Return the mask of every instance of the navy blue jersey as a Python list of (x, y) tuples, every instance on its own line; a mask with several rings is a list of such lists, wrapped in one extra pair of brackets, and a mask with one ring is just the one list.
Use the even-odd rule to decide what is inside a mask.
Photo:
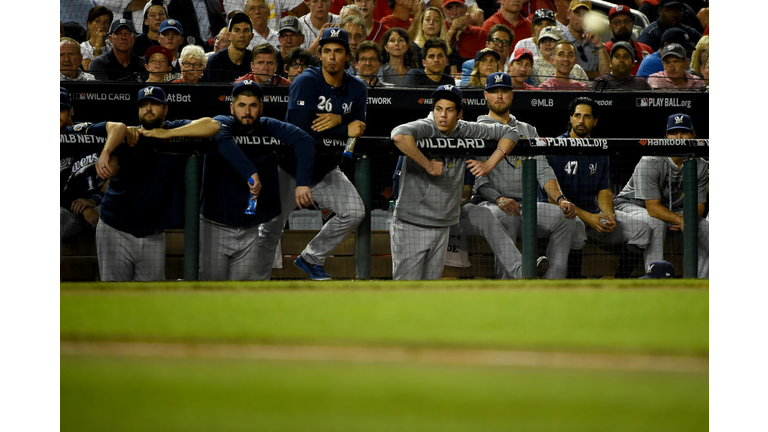
[[(295, 78), (290, 87), (289, 94), (289, 101), (285, 121), (297, 126), (315, 138), (334, 138), (345, 141), (348, 137), (347, 125), (356, 120), (366, 122), (367, 93), (366, 84), (344, 72), (341, 86), (335, 88), (326, 83), (321, 67), (310, 67)], [(316, 183), (340, 163), (343, 147), (327, 147), (321, 143), (316, 143), (315, 154), (315, 168), (312, 183)], [(321, 132), (312, 131), (311, 127), (318, 114), (331, 113), (341, 115), (343, 121), (339, 125), (329, 130)], [(295, 162), (288, 157), (281, 160), (281, 166), (293, 175), (296, 171)]]
[(210, 56), (207, 62), (201, 81), (208, 82), (225, 82), (231, 84), (238, 78), (251, 72), (252, 52), (246, 48), (242, 61), (240, 65), (234, 64), (230, 59), (228, 55), (228, 48)]
[[(244, 227), (268, 221), (281, 213), (277, 167), (275, 152), (295, 154), (298, 162), (299, 173), (297, 179), (297, 186), (310, 186), (313, 169), (314, 139), (296, 126), (268, 117), (260, 117), (252, 132), (247, 133), (240, 128), (231, 116), (220, 115), (213, 118), (221, 125), (219, 133), (214, 136), (218, 152), (206, 155), (204, 161), (201, 204), (200, 212), (205, 217), (215, 222), (230, 226)], [(250, 195), (247, 180), (253, 173), (258, 173), (262, 188), (258, 198), (255, 215), (246, 215), (245, 211)], [(262, 144), (246, 147), (245, 152), (237, 145), (257, 142)], [(281, 141), (285, 146), (277, 144), (275, 139)]]
[[(599, 191), (610, 188), (609, 169), (609, 156), (561, 156), (547, 155), (546, 157), (557, 178), (564, 196), (578, 207), (590, 213), (600, 213), (597, 197)], [(571, 137), (567, 133), (559, 136), (565, 138)]]
[[(117, 148), (116, 154), (120, 168), (115, 176), (110, 179), (101, 207), (101, 219), (111, 227), (138, 237), (143, 237), (160, 232), (167, 228), (179, 225), (182, 219), (182, 194), (186, 157), (161, 154), (154, 150), (163, 146), (155, 139), (142, 137), (134, 147), (123, 145)], [(189, 124), (190, 120), (165, 121), (163, 129), (173, 129)]]
[[(60, 206), (69, 210), (73, 201), (80, 198), (91, 199), (99, 206), (103, 195), (100, 190), (106, 182), (98, 176), (95, 167), (98, 160), (98, 153), (91, 151), (60, 151)], [(107, 138), (106, 122), (96, 123), (81, 123), (65, 128), (61, 133), (84, 135), (90, 135)]]

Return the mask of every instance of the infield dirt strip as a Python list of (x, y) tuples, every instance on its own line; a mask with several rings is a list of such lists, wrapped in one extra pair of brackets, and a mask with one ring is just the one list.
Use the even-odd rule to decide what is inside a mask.
[(60, 355), (153, 358), (194, 358), (337, 362), (400, 364), (432, 364), (437, 365), (523, 367), (562, 369), (633, 371), (642, 372), (708, 373), (709, 357), (558, 352), (408, 347), (335, 346), (199, 343), (100, 342), (88, 341), (61, 341), (60, 346)]

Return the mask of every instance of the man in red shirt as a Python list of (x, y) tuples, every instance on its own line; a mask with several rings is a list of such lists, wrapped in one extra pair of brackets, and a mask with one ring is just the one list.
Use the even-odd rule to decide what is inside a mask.
[(636, 76), (643, 58), (655, 52), (652, 48), (646, 44), (640, 43), (632, 39), (632, 33), (634, 26), (634, 18), (629, 7), (621, 5), (617, 5), (610, 10), (609, 15), (609, 24), (612, 34), (612, 40), (605, 43), (606, 50), (610, 53), (614, 44), (620, 41), (624, 41), (632, 44), (635, 53), (634, 58), (634, 62), (631, 74)]
[(486, 31), (496, 24), (503, 24), (513, 30), (514, 34), (514, 39), (509, 47), (511, 52), (517, 41), (532, 37), (532, 28), (531, 21), (520, 13), (524, 4), (524, 0), (500, 0), (500, 6), (499, 10), (485, 21), (482, 27)]
[(464, 0), (444, 0), (443, 7), (445, 18), (445, 23), (448, 30), (448, 35), (451, 45), (458, 46), (458, 51), (460, 56), (465, 59), (473, 59), (477, 52), (485, 48), (488, 31), (480, 27), (469, 25), (467, 22), (467, 7)]

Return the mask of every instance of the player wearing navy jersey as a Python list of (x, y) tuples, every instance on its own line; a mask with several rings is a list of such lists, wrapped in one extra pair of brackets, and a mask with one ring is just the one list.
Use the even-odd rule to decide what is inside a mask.
[[(161, 140), (177, 137), (208, 138), (219, 132), (219, 123), (210, 118), (191, 120), (165, 121), (168, 111), (165, 93), (162, 88), (150, 86), (139, 90), (137, 103), (140, 126), (127, 128), (126, 141), (130, 146), (106, 144), (97, 163), (97, 172), (101, 178), (110, 179), (101, 207), (101, 214), (96, 230), (96, 243), (100, 277), (102, 281), (145, 281), (165, 279), (165, 229), (178, 225), (181, 221), (182, 187), (186, 158), (161, 153)], [(113, 152), (119, 157), (119, 168), (116, 173), (109, 165)]]
[[(365, 130), (367, 95), (366, 84), (345, 72), (346, 64), (350, 59), (348, 35), (342, 28), (328, 28), (323, 31), (320, 41), (320, 51), (321, 66), (308, 68), (292, 82), (289, 92), (289, 101), (285, 122), (293, 124), (310, 133), (315, 139), (334, 138), (343, 146), (344, 140), (361, 136)], [(335, 216), (326, 223), (315, 238), (311, 240), (294, 263), (299, 268), (308, 273), (313, 280), (327, 280), (332, 278), (325, 272), (324, 263), (331, 252), (359, 225), (365, 214), (364, 205), (355, 188), (339, 168), (342, 148), (316, 143), (311, 192), (313, 198), (320, 207), (334, 212)], [(281, 217), (263, 226), (261, 231), (257, 278), (269, 278), (269, 270), (265, 261), (271, 260), (288, 216), (294, 207), (283, 205)], [(285, 190), (289, 195), (299, 174), (295, 159), (288, 155), (279, 162), (281, 169), (279, 181), (281, 186), (286, 183), (293, 185)], [(283, 203), (290, 203), (291, 199), (284, 199)]]
[[(219, 133), (215, 135), (217, 152), (205, 155), (203, 174), (200, 219), (200, 280), (252, 280), (257, 261), (259, 224), (278, 218), (281, 211), (276, 159), (273, 151), (287, 151), (296, 155), (298, 166), (293, 206), (307, 207), (312, 204), (310, 186), (313, 167), (314, 139), (296, 126), (271, 118), (263, 117), (263, 89), (253, 80), (244, 80), (233, 85), (230, 117), (222, 115), (213, 118), (221, 125)], [(256, 211), (248, 215), (244, 210), (251, 196), (257, 200)], [(255, 140), (262, 144), (243, 151), (237, 143), (246, 144)], [(277, 139), (288, 148), (278, 145), (267, 145)]]
[[(586, 226), (586, 233), (588, 237), (600, 243), (609, 244), (619, 244), (626, 243), (628, 247), (622, 257), (623, 262), (628, 261), (628, 264), (620, 264), (614, 277), (628, 278), (650, 240), (650, 228), (642, 219), (614, 209), (613, 195), (610, 189), (609, 172), (609, 156), (577, 155), (570, 156), (548, 155), (546, 158), (553, 169), (563, 191), (562, 197), (566, 196), (575, 204), (578, 217)], [(599, 107), (595, 101), (587, 97), (578, 97), (569, 104), (570, 130), (562, 135), (563, 138), (589, 138), (599, 119)], [(580, 251), (572, 251), (575, 258), (575, 276), (580, 276)], [(548, 195), (549, 202), (562, 199), (548, 191), (540, 191), (545, 200)]]
[[(99, 218), (99, 208), (103, 195), (104, 180), (99, 177), (96, 172), (97, 153), (89, 150), (66, 149), (62, 148), (60, 152), (60, 239), (64, 239), (95, 228)], [(119, 143), (124, 139), (126, 128), (124, 124), (116, 122), (86, 123), (73, 124), (72, 118), (74, 111), (71, 105), (69, 93), (62, 87), (60, 91), (60, 134), (91, 135), (104, 138), (111, 143)]]
[[(492, 172), (485, 176), (478, 177), (475, 184), (473, 201), (490, 210), (502, 224), (513, 241), (517, 240), (522, 225), (523, 179), (521, 162), (523, 158), (518, 156), (505, 155), (504, 162), (499, 164)], [(530, 205), (536, 204), (537, 230), (537, 237), (548, 238), (546, 256), (549, 262), (548, 269), (542, 276), (549, 279), (561, 279), (566, 277), (569, 253), (569, 249), (581, 249), (587, 237), (583, 233), (583, 224), (577, 220), (574, 205), (566, 199), (559, 199), (556, 205), (536, 202), (536, 197), (532, 197)], [(478, 116), (478, 123), (491, 124), (500, 123), (516, 127), (521, 137), (530, 139), (539, 137), (536, 128), (515, 118), (510, 112), (514, 94), (511, 76), (502, 72), (495, 72), (487, 77), (484, 95), (489, 109), (489, 114)], [(559, 184), (544, 156), (535, 156), (536, 164), (536, 177), (539, 185), (557, 197), (562, 195)], [(496, 271), (498, 277), (504, 277), (503, 267), (499, 265), (497, 256)]]

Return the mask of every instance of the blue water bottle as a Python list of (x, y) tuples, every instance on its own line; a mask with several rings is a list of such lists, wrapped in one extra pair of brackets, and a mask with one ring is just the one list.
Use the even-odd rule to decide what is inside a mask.
[[(255, 215), (256, 213), (257, 199), (252, 193), (249, 198), (248, 204), (246, 209), (244, 214)], [(254, 184), (254, 182), (253, 178), (248, 178), (248, 181), (251, 186), (255, 185)]]

